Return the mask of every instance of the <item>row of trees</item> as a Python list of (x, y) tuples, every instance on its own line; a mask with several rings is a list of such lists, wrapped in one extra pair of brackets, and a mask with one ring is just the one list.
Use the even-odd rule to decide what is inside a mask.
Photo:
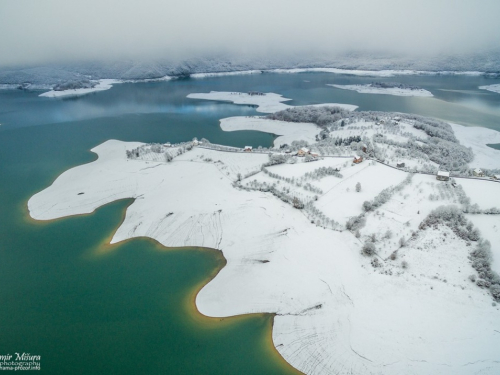
[[(164, 145), (158, 143), (154, 143), (144, 144), (135, 148), (130, 150), (126, 150), (126, 155), (128, 159), (148, 159), (148, 157), (156, 161), (164, 161), (168, 162), (172, 161), (174, 157), (181, 155), (186, 152), (191, 150), (193, 146), (191, 142), (182, 142), (184, 143), (175, 144), (168, 147)], [(160, 157), (163, 153), (163, 158)]]
[(397, 88), (402, 89), (417, 90), (421, 90), (422, 88), (417, 86), (404, 84), (403, 83), (393, 82), (372, 82), (369, 86), (376, 88)]
[(340, 107), (332, 106), (304, 106), (302, 107), (294, 107), (268, 115), (267, 118), (275, 120), (290, 122), (297, 122), (314, 123), (323, 128), (347, 116), (348, 111)]

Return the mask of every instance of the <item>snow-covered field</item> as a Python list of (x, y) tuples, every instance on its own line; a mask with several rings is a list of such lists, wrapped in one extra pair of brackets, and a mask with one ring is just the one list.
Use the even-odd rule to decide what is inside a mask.
[(493, 84), (491, 85), (479, 86), (479, 89), (487, 90), (492, 92), (499, 93), (500, 93), (500, 84)]
[[(339, 220), (360, 214), (362, 201), (373, 199), (383, 188), (400, 183), (407, 176), (405, 172), (367, 161), (355, 166), (346, 158), (332, 158), (306, 163), (299, 157), (295, 163), (268, 167), (273, 176), (259, 171), (268, 158), (266, 154), (220, 152), (197, 147), (176, 157), (170, 164), (159, 158), (126, 159), (126, 152), (141, 144), (110, 140), (92, 149), (99, 155), (96, 161), (66, 171), (48, 188), (33, 196), (28, 203), (30, 215), (35, 219), (44, 220), (90, 212), (107, 203), (124, 198), (135, 198), (134, 203), (128, 207), (124, 221), (113, 236), (111, 243), (148, 235), (166, 246), (202, 246), (222, 250), (228, 264), (197, 296), (196, 303), (201, 313), (217, 318), (259, 312), (276, 313), (272, 338), (278, 351), (295, 367), (308, 374), (354, 373), (359, 374), (497, 374), (500, 370), (498, 359), (500, 343), (500, 309), (492, 304), (491, 294), (468, 280), (468, 276), (475, 272), (468, 260), (469, 246), (446, 227), (422, 230), (410, 240), (411, 234), (430, 211), (441, 204), (453, 204), (457, 198), (451, 185), (436, 181), (433, 176), (415, 175), (412, 181), (380, 208), (366, 215), (366, 224), (357, 238), (351, 231), (335, 231), (313, 224), (302, 211), (264, 191), (248, 191), (234, 186), (239, 176), (257, 173), (247, 178), (243, 177), (242, 186), (254, 179), (261, 179), (298, 193), (307, 181), (325, 191), (313, 204), (319, 209)], [(329, 176), (317, 180), (306, 173), (328, 166), (339, 167), (343, 177)], [(370, 258), (361, 254), (362, 242), (374, 234), (378, 257)], [(495, 205), (497, 195), (484, 193), (479, 189), (471, 189), (471, 201), (491, 199), (490, 206)], [(275, 177), (276, 175), (301, 180), (302, 187)], [(402, 235), (408, 242), (402, 248), (397, 242)], [(396, 249), (398, 257), (393, 261), (388, 257)], [(500, 185), (479, 180), (478, 184)], [(437, 198), (430, 201), (429, 193), (436, 194)], [(355, 188), (357, 181), (362, 187), (358, 193)], [(373, 259), (377, 259), (377, 266), (372, 266)], [(168, 150), (175, 155), (176, 147)]]
[(328, 84), (326, 85), (341, 89), (351, 90), (355, 91), (359, 93), (372, 94), (382, 94), (398, 96), (410, 96), (427, 97), (431, 97), (434, 95), (432, 93), (426, 90), (422, 89), (396, 88), (397, 87), (389, 88), (373, 87), (369, 84), (365, 85), (346, 85)]
[(38, 95), (41, 97), (48, 97), (52, 98), (61, 97), (76, 96), (80, 96), (88, 94), (94, 92), (102, 91), (111, 89), (114, 83), (115, 84), (121, 83), (123, 81), (112, 79), (101, 79), (97, 85), (92, 88), (71, 89), (67, 90), (57, 91), (52, 90)]

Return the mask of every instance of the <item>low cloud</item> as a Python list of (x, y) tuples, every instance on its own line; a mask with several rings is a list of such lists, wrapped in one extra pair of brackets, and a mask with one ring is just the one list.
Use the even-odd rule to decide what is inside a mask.
[(181, 59), (221, 53), (246, 56), (273, 56), (292, 54), (314, 54), (333, 55), (356, 51), (367, 53), (377, 52), (422, 55), (473, 53), (500, 47), (500, 0), (471, 1), (467, 0), (422, 0), (409, 2), (398, 0), (312, 0), (308, 1), (288, 0), (256, 0), (250, 1), (228, 0), (199, 0), (167, 1), (153, 0), (133, 1), (129, 0), (85, 1), (48, 0), (44, 1), (2, 0), (0, 4), (0, 66), (41, 64), (51, 62), (134, 59), (138, 60), (163, 59)]

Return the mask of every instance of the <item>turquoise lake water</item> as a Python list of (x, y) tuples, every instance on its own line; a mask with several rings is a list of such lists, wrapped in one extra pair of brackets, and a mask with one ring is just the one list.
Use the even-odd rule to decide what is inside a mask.
[[(270, 346), (272, 315), (257, 315), (219, 321), (199, 317), (191, 303), (197, 289), (225, 264), (218, 252), (200, 249), (166, 250), (148, 239), (137, 239), (113, 246), (105, 245), (121, 221), (129, 201), (116, 202), (99, 209), (93, 214), (39, 223), (28, 218), (26, 203), (30, 196), (48, 186), (61, 173), (71, 167), (95, 160), (95, 155), (88, 150), (108, 139), (150, 142), (175, 142), (204, 137), (215, 143), (239, 146), (271, 146), (274, 136), (250, 131), (225, 133), (220, 130), (218, 120), (223, 117), (256, 115), (254, 107), (188, 99), (186, 95), (193, 92), (224, 91), (253, 91), (276, 92), (294, 100), (288, 103), (299, 105), (334, 102), (360, 105), (360, 110), (400, 111), (436, 117), (466, 125), (484, 126), (500, 131), (500, 94), (476, 89), (481, 85), (494, 84), (500, 81), (481, 77), (433, 76), (378, 78), (343, 76), (319, 73), (269, 74), (151, 83), (120, 84), (107, 91), (72, 99), (38, 98), (39, 92), (0, 91), (0, 251), (0, 354), (23, 352), (41, 355), (42, 373), (55, 374), (284, 374), (295, 373)], [(327, 87), (325, 83), (346, 84), (363, 84), (374, 81), (396, 81), (419, 86), (433, 92), (435, 98), (414, 98), (364, 94)]]

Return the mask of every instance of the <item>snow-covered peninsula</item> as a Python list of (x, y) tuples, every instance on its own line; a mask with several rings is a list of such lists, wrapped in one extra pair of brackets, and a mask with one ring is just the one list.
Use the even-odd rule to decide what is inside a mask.
[[(306, 374), (356, 373), (363, 374), (442, 374), (499, 373), (498, 350), (500, 343), (500, 310), (493, 300), (500, 298), (500, 270), (498, 238), (498, 199), (500, 184), (488, 177), (495, 171), (485, 169), (486, 176), (473, 179), (455, 177), (448, 181), (435, 180), (439, 165), (452, 169), (456, 176), (473, 177), (471, 164), (493, 134), (479, 136), (463, 146), (459, 143), (466, 138), (467, 128), (409, 115), (375, 112), (358, 112), (330, 106), (288, 107), (282, 111), (263, 117), (237, 117), (220, 120), (223, 131), (250, 129), (278, 134), (274, 149), (239, 149), (196, 140), (173, 145), (147, 144), (110, 140), (94, 148), (98, 160), (65, 171), (51, 186), (35, 195), (27, 202), (31, 217), (40, 221), (91, 212), (110, 202), (125, 198), (135, 198), (111, 243), (146, 235), (166, 246), (202, 246), (221, 250), (228, 263), (200, 292), (195, 301), (200, 312), (213, 318), (260, 312), (275, 313), (273, 339), (276, 348), (289, 363)], [(249, 101), (261, 95), (248, 95), (242, 102), (270, 109), (282, 106), (283, 97), (267, 94), (273, 103)], [(478, 159), (481, 164), (493, 156), (499, 161), (500, 150)], [(221, 100), (242, 96), (225, 92)], [(498, 164), (478, 165), (483, 168), (499, 168)], [(440, 148), (449, 150), (444, 158)]]
[(491, 85), (479, 86), (479, 89), (481, 89), (497, 93), (500, 93), (500, 84), (493, 84)]
[(95, 92), (103, 91), (108, 90), (112, 88), (113, 84), (121, 83), (121, 81), (113, 79), (103, 79), (91, 87), (83, 88), (69, 89), (57, 90), (53, 90), (43, 93), (38, 96), (45, 97), (54, 98), (63, 97), (80, 96), (89, 94)]
[[(283, 103), (283, 102), (293, 100), (291, 99), (285, 98), (281, 95), (274, 93), (250, 92), (246, 93), (242, 92), (226, 92), (212, 91), (208, 93), (193, 93), (188, 95), (187, 98), (231, 102), (235, 104), (257, 106), (256, 111), (263, 113), (273, 113), (294, 107)], [(341, 107), (349, 111), (356, 110), (357, 105), (334, 103), (315, 104), (314, 106), (332, 106)]]
[(427, 97), (431, 97), (434, 95), (429, 91), (424, 89), (398, 84), (391, 85), (389, 84), (382, 84), (380, 83), (376, 84), (372, 84), (360, 85), (348, 85), (328, 84), (326, 85), (341, 89), (357, 91), (358, 93), (371, 94), (382, 94), (400, 96), (412, 96)]

